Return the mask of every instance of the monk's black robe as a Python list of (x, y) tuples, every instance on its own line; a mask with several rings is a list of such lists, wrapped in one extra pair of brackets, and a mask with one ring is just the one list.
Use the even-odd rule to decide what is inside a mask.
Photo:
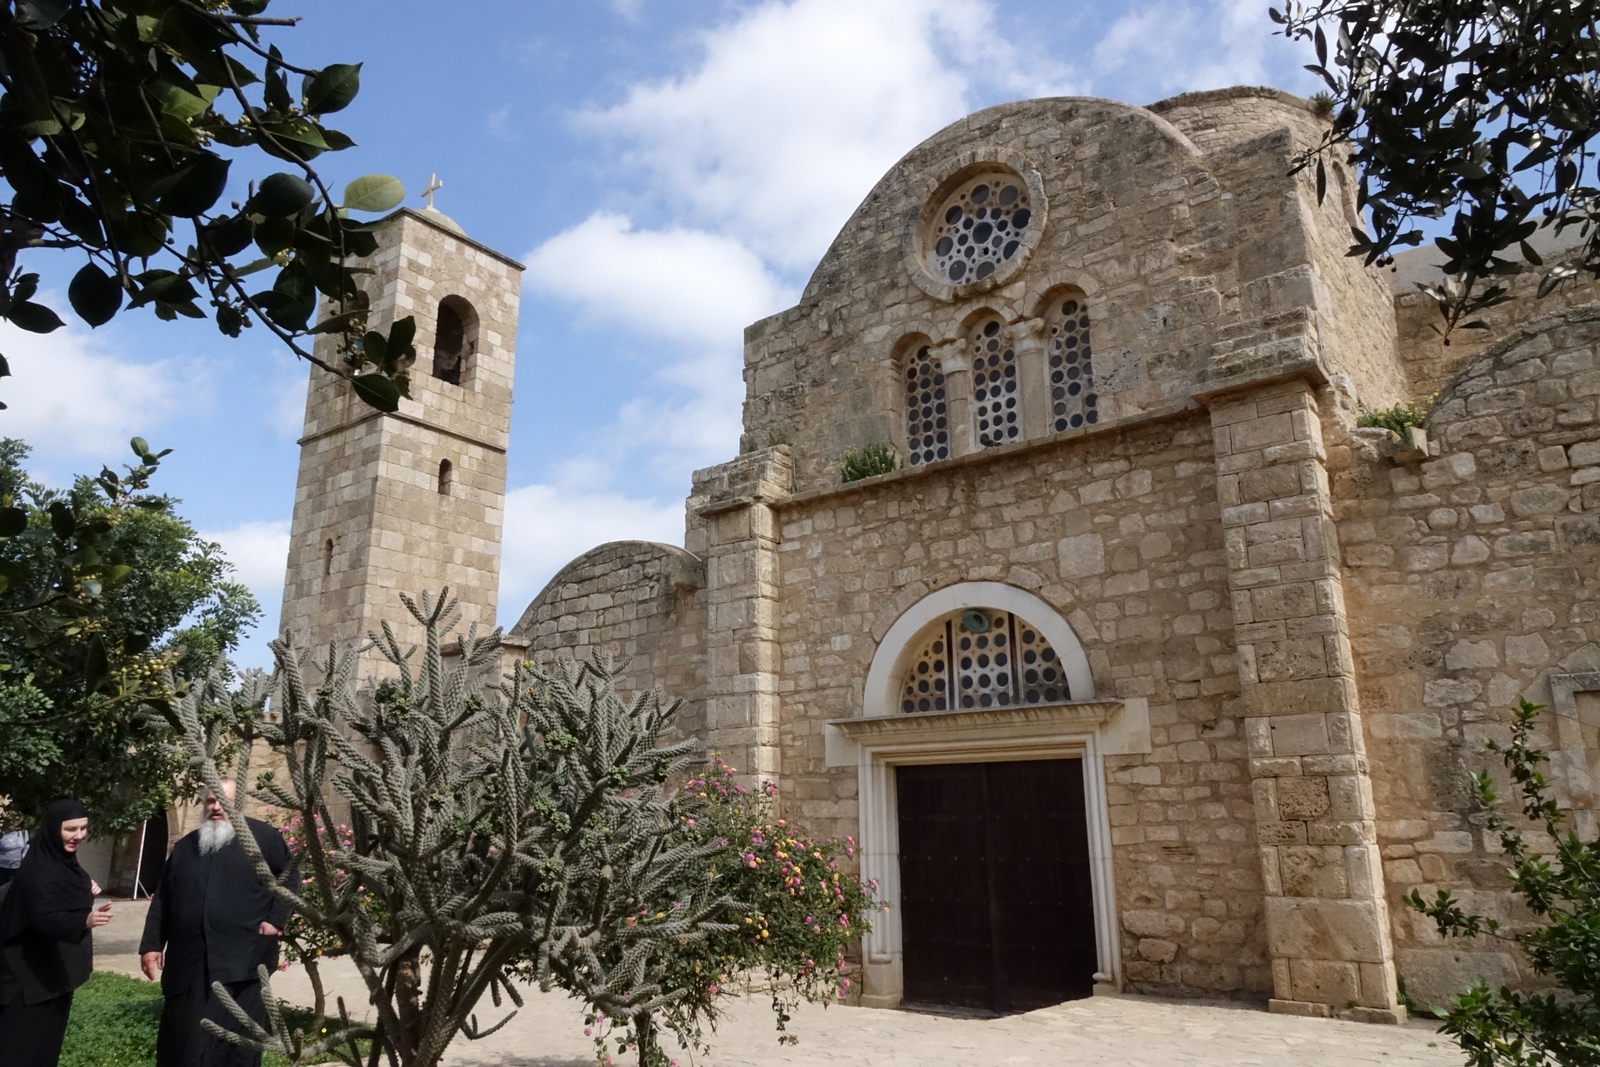
[[(148, 913), (140, 952), (165, 951), (162, 983), (164, 1002), (157, 1047), (157, 1067), (255, 1067), (260, 1055), (211, 1035), (200, 1024), (207, 1017), (236, 1032), (241, 1028), (214, 993), (211, 984), (219, 981), (254, 1019), (266, 1024), (257, 967), (275, 971), (279, 960), (278, 939), (258, 933), (262, 921), (283, 930), (291, 911), (261, 880), (253, 864), (236, 840), (208, 855), (200, 852), (198, 831), (181, 838), (168, 859)], [(247, 823), (271, 870), (292, 889), (299, 889), (300, 877), (288, 846), (276, 829), (252, 818)]]

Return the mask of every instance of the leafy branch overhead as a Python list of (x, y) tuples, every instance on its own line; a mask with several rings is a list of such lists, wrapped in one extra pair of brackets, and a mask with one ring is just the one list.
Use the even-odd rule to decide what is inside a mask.
[[(1324, 80), (1333, 98), (1332, 124), (1319, 145), (1298, 157), (1295, 170), (1315, 169), (1319, 196), (1326, 188), (1326, 160), (1344, 153), (1360, 175), (1358, 205), (1370, 218), (1371, 234), (1355, 229), (1351, 253), (1373, 263), (1423, 241), (1422, 221), (1449, 219), (1450, 233), (1433, 241), (1444, 254), (1445, 282), (1423, 288), (1439, 303), (1447, 328), (1482, 326), (1469, 317), (1510, 298), (1503, 280), (1531, 267), (1541, 270), (1540, 296), (1579, 272), (1600, 276), (1600, 184), (1593, 143), (1600, 126), (1600, 10), (1591, 2), (1458, 0), (1293, 0), (1271, 14), (1287, 38), (1311, 41), (1318, 61), (1307, 68)], [(1547, 266), (1530, 240), (1541, 227), (1573, 251)]]
[[(324, 153), (349, 149), (355, 142), (323, 121), (349, 106), (359, 92), (360, 64), (298, 67), (262, 38), (264, 30), (291, 26), (298, 20), (265, 16), (270, 0), (16, 0), (0, 7), (0, 168), (10, 190), (0, 194), (0, 317), (31, 333), (48, 333), (64, 325), (60, 312), (40, 298), (39, 275), (22, 267), (24, 255), (39, 249), (67, 250), (85, 258), (66, 291), (72, 312), (91, 326), (103, 325), (125, 308), (150, 308), (159, 319), (209, 318), (229, 337), (258, 322), (304, 359), (355, 380), (357, 392), (371, 405), (393, 411), (407, 391), (407, 370), (415, 357), (408, 318), (386, 336), (366, 331), (368, 302), (352, 260), (375, 252), (381, 222), (354, 217), (393, 210), (405, 195), (399, 180), (378, 174), (355, 179), (335, 196), (311, 163)], [(251, 149), (287, 165), (250, 181), (234, 166)], [(320, 332), (336, 335), (340, 342), (332, 360), (314, 354), (312, 341)]]

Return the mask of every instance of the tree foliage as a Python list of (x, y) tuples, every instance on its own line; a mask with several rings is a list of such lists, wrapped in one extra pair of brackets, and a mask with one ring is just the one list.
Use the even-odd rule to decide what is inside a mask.
[[(359, 91), (360, 64), (297, 67), (262, 32), (298, 21), (266, 16), (270, 0), (10, 0), (0, 6), (0, 163), (9, 190), (0, 196), (0, 316), (24, 330), (45, 334), (64, 325), (60, 314), (39, 298), (39, 275), (20, 266), (24, 254), (39, 249), (67, 250), (84, 258), (66, 291), (71, 310), (91, 326), (103, 325), (124, 308), (149, 307), (160, 319), (209, 318), (229, 337), (258, 322), (304, 358), (351, 378), (365, 401), (390, 412), (407, 391), (407, 369), (415, 357), (410, 318), (396, 324), (387, 336), (365, 331), (368, 301), (349, 258), (374, 252), (378, 222), (358, 221), (352, 213), (382, 213), (398, 205), (405, 193), (398, 180), (378, 174), (355, 179), (335, 196), (311, 163), (323, 154), (353, 147), (353, 140), (324, 121), (349, 106)], [(234, 166), (242, 152), (263, 154), (288, 166), (250, 179)], [(315, 357), (309, 341), (323, 332), (340, 335), (339, 357), (330, 363)], [(314, 322), (320, 298), (331, 313)]]
[(69, 490), (50, 489), (28, 478), (23, 466), (29, 450), (21, 441), (0, 438), (0, 788), (6, 824), (30, 824), (53, 798), (76, 794), (93, 810), (98, 827), (122, 829), (159, 810), (190, 784), (176, 750), (172, 700), (193, 679), (206, 676), (260, 615), (249, 589), (236, 582), (219, 546), (205, 540), (175, 511), (175, 501), (148, 491), (161, 456), (136, 437), (132, 446), (140, 461), (119, 474), (105, 467), (97, 478), (79, 477)]
[[(1510, 744), (1487, 743), (1488, 749), (1499, 754), (1521, 798), (1521, 819), (1506, 816), (1490, 772), (1474, 773), (1472, 785), (1487, 815), (1487, 829), (1497, 835), (1508, 862), (1511, 888), (1536, 922), (1507, 934), (1497, 919), (1470, 913), (1447, 891), (1441, 889), (1430, 903), (1415, 889), (1407, 898), (1408, 905), (1433, 919), (1444, 937), (1500, 937), (1521, 947), (1536, 973), (1554, 986), (1550, 992), (1526, 993), (1504, 988), (1493, 992), (1481, 978), (1435, 1014), (1443, 1020), (1443, 1028), (1466, 1053), (1471, 1067), (1600, 1067), (1600, 840), (1584, 840), (1566, 824), (1569, 816), (1549, 794), (1549, 783), (1540, 768), (1549, 758), (1531, 743), (1539, 707), (1523, 699), (1515, 710)], [(1537, 830), (1532, 838), (1522, 827), (1530, 824)]]
[[(1324, 80), (1333, 98), (1332, 124), (1319, 146), (1301, 156), (1296, 169), (1315, 168), (1319, 196), (1326, 188), (1325, 159), (1345, 155), (1359, 174), (1358, 204), (1371, 219), (1371, 234), (1355, 230), (1351, 253), (1374, 263), (1425, 239), (1419, 221), (1449, 219), (1450, 235), (1436, 238), (1448, 280), (1425, 288), (1439, 304), (1448, 328), (1480, 326), (1470, 317), (1510, 297), (1504, 279), (1527, 268), (1542, 269), (1541, 296), (1580, 271), (1600, 276), (1600, 177), (1593, 143), (1600, 124), (1600, 10), (1590, 0), (1292, 0), (1271, 14), (1289, 38), (1312, 41), (1317, 61), (1308, 68)], [(1572, 257), (1546, 265), (1528, 241), (1541, 226), (1577, 244)]]

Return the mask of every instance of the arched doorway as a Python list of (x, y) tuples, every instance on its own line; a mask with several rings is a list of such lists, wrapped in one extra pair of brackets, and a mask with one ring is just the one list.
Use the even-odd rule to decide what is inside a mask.
[(1090, 994), (1097, 983), (1114, 983), (1118, 967), (1100, 732), (1123, 709), (1120, 702), (1096, 701), (1087, 659), (1071, 628), (1050, 605), (1028, 592), (999, 583), (966, 583), (937, 591), (911, 607), (889, 628), (876, 653), (864, 688), (862, 717), (831, 722), (855, 749), (860, 777), (862, 873), (877, 880), (890, 909), (866, 939), (866, 1003), (1002, 1011), (1025, 1010)]

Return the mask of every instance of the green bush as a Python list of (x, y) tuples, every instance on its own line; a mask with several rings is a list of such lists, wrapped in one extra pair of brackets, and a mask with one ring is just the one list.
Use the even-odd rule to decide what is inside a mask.
[[(162, 1004), (160, 984), (108, 972), (96, 972), (76, 993), (59, 1067), (155, 1067), (157, 1035)], [(309, 1028), (313, 1014), (305, 1009), (287, 1007), (284, 1014), (292, 1027)], [(288, 1061), (270, 1052), (263, 1058), (263, 1067), (281, 1067)]]
[[(672, 1063), (655, 1032), (648, 1035), (649, 1052), (639, 1048), (640, 1027), (671, 1033), (684, 1050), (708, 1055), (704, 1027), (714, 1027), (728, 996), (746, 990), (769, 993), (781, 1044), (798, 1042), (786, 1027), (801, 1000), (825, 1004), (847, 996), (851, 982), (846, 972), (846, 953), (871, 927), (871, 917), (881, 905), (875, 898), (876, 886), (848, 870), (857, 855), (854, 840), (819, 840), (791, 821), (774, 815), (775, 785), (765, 781), (753, 792), (734, 780), (735, 769), (716, 758), (706, 773), (687, 781), (676, 810), (683, 842), (718, 851), (706, 870), (718, 892), (737, 902), (739, 911), (723, 926), (679, 941), (643, 963), (669, 993), (647, 1018), (613, 1019), (592, 1010), (585, 1023), (603, 1063), (610, 1053), (638, 1052), (642, 1067)], [(660, 911), (644, 909), (624, 922), (645, 927), (673, 922), (677, 904)]]
[(163, 997), (158, 984), (120, 975), (98, 972), (76, 992), (59, 1067), (154, 1067), (156, 1038)]
[(1415, 404), (1398, 403), (1390, 407), (1365, 411), (1358, 416), (1357, 423), (1358, 427), (1379, 427), (1387, 429), (1403, 438), (1407, 428), (1423, 426), (1437, 397), (1437, 393)]
[(1487, 770), (1471, 775), (1487, 831), (1498, 835), (1517, 907), (1518, 929), (1507, 932), (1498, 920), (1468, 912), (1444, 889), (1430, 902), (1415, 889), (1405, 898), (1407, 905), (1433, 919), (1441, 936), (1479, 938), (1523, 949), (1534, 972), (1551, 985), (1551, 992), (1525, 993), (1503, 987), (1496, 992), (1481, 978), (1434, 1013), (1473, 1067), (1600, 1067), (1600, 840), (1584, 840), (1567, 824), (1568, 814), (1548, 794), (1549, 784), (1540, 768), (1549, 758), (1530, 743), (1538, 706), (1523, 699), (1515, 710), (1510, 744), (1486, 743), (1487, 748), (1501, 757), (1520, 799), (1520, 818), (1504, 814), (1496, 786)]
[(847, 449), (841, 464), (841, 480), (846, 483), (892, 472), (899, 467), (899, 457), (893, 446), (887, 443), (874, 443), (863, 446), (859, 451), (853, 448)]

